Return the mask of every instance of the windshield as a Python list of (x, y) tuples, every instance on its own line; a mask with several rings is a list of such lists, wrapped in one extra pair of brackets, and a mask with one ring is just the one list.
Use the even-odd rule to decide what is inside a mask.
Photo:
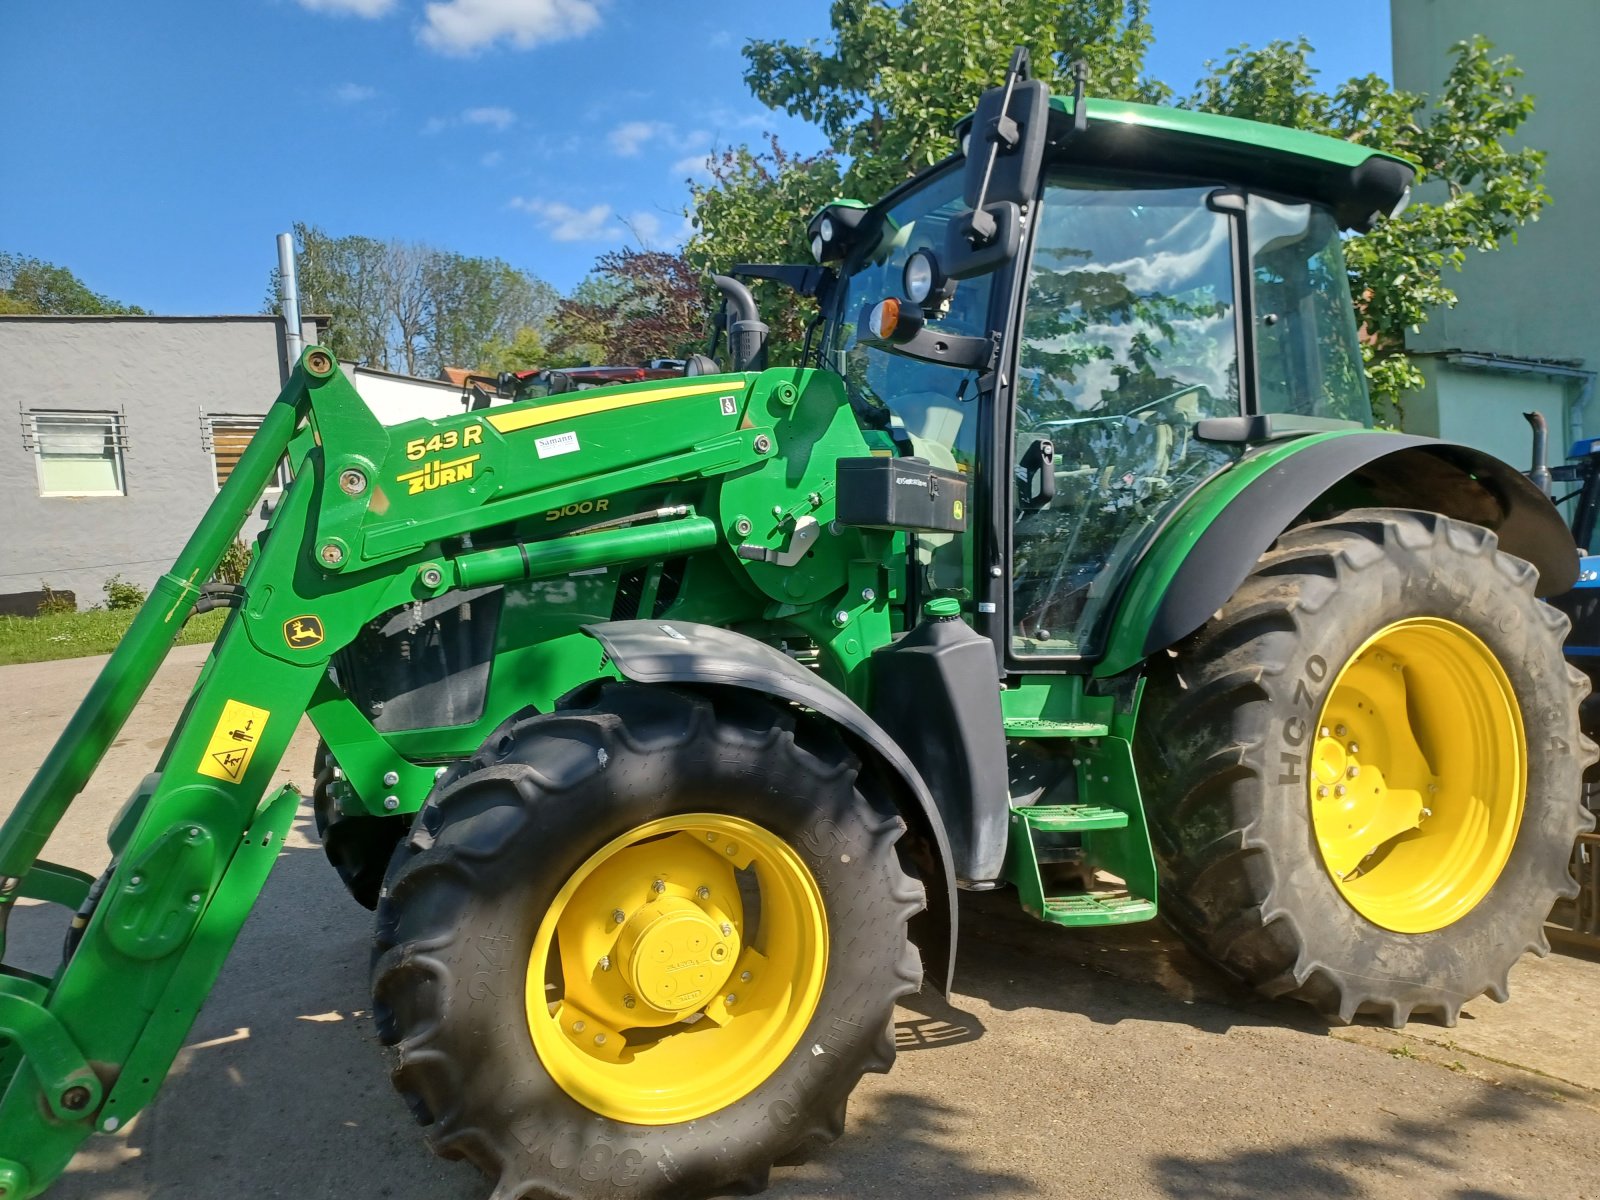
[(1247, 213), (1252, 269), (1254, 321), (1260, 411), (1371, 424), (1371, 411), (1340, 236), (1333, 216), (1323, 208), (1250, 196)]
[[(886, 432), (902, 453), (917, 455), (936, 466), (970, 472), (977, 433), (976, 371), (911, 359), (858, 339), (858, 327), (865, 309), (887, 297), (901, 297), (903, 265), (912, 252), (926, 247), (942, 258), (949, 221), (964, 209), (961, 171), (953, 169), (932, 180), (887, 210), (865, 229), (865, 243), (847, 264), (842, 293), (823, 344), (824, 364), (845, 378), (852, 403), (865, 426)], [(993, 274), (957, 282), (947, 310), (927, 327), (954, 334), (983, 335), (986, 331)]]

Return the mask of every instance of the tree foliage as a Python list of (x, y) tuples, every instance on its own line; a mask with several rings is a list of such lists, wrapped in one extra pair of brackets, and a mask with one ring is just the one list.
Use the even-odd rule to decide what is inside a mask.
[[(302, 312), (329, 315), (327, 343), (339, 358), (414, 375), (437, 375), (446, 366), (476, 365), (516, 344), (525, 329), (541, 342), (547, 335), (559, 296), (550, 284), (497, 258), (471, 257), (421, 244), (351, 235), (333, 236), (315, 226), (296, 223), (297, 267)], [(266, 308), (276, 308), (277, 280), (273, 271)]]
[[(1057, 92), (1071, 91), (1070, 64), (1080, 57), (1089, 65), (1089, 91), (1093, 96), (1149, 102), (1171, 101), (1177, 93), (1144, 73), (1144, 57), (1154, 37), (1146, 0), (1010, 0), (834, 0), (826, 42), (752, 41), (745, 46), (746, 82), (758, 100), (815, 124), (828, 139), (832, 153), (809, 159), (738, 149), (724, 153), (710, 183), (694, 188), (695, 235), (688, 250), (695, 263), (723, 267), (739, 260), (808, 261), (803, 224), (827, 196), (835, 171), (841, 193), (871, 200), (955, 149), (951, 128), (999, 78), (1015, 44), (1029, 47), (1034, 74)], [(1537, 215), (1549, 198), (1541, 182), (1543, 154), (1510, 143), (1533, 109), (1533, 99), (1515, 90), (1520, 71), (1480, 37), (1455, 45), (1450, 73), (1435, 95), (1401, 92), (1373, 74), (1321, 90), (1305, 39), (1236, 47), (1214, 62), (1179, 105), (1327, 134), (1408, 158), (1420, 166), (1418, 197), (1403, 215), (1346, 244), (1351, 292), (1362, 322), (1369, 383), (1380, 413), (1422, 380), (1403, 350), (1405, 333), (1456, 301), (1445, 271), (1462, 266), (1471, 252), (1491, 251)]]
[[(755, 151), (746, 146), (725, 149), (709, 161), (710, 180), (690, 183), (694, 232), (683, 253), (688, 262), (700, 273), (725, 272), (738, 263), (803, 263), (811, 260), (804, 227), (810, 216), (840, 193), (841, 181), (837, 159), (829, 153), (803, 157), (785, 152), (774, 135), (768, 135), (766, 149)], [(752, 286), (764, 319), (771, 328), (769, 345), (773, 362), (795, 361), (807, 324), (817, 314), (813, 300), (796, 297), (793, 291), (770, 282)]]
[(559, 302), (553, 321), (552, 348), (558, 352), (583, 353), (592, 361), (614, 364), (644, 363), (655, 357), (676, 357), (693, 351), (701, 341), (704, 327), (704, 304), (697, 270), (680, 254), (629, 248), (602, 254), (589, 278), (568, 298)]
[(144, 315), (146, 310), (137, 306), (125, 305), (94, 292), (66, 268), (35, 258), (0, 250), (0, 314), (119, 315)]

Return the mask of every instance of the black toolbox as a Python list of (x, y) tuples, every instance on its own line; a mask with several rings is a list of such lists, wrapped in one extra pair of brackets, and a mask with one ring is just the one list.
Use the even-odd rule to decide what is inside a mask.
[(964, 532), (967, 526), (968, 480), (960, 473), (931, 466), (926, 460), (914, 457), (874, 457), (838, 459), (836, 477), (836, 510), (839, 521), (848, 526), (930, 532)]

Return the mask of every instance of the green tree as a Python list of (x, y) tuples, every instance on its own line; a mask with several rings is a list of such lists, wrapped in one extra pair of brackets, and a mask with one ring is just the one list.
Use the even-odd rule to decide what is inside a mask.
[[(329, 315), (328, 344), (339, 358), (416, 375), (438, 375), (444, 367), (477, 363), (513, 344), (524, 327), (545, 339), (559, 298), (552, 285), (497, 258), (470, 257), (422, 244), (352, 235), (333, 236), (315, 226), (296, 223), (297, 269), (302, 312)], [(277, 276), (272, 271), (265, 308), (270, 311), (277, 308)]]
[(68, 269), (39, 259), (10, 252), (0, 251), (0, 313), (17, 314), (108, 315), (144, 315), (147, 310), (137, 306), (125, 305), (92, 291)]
[[(1352, 295), (1363, 324), (1364, 353), (1375, 409), (1384, 416), (1421, 377), (1404, 352), (1404, 333), (1457, 298), (1446, 282), (1446, 268), (1460, 268), (1470, 253), (1497, 249), (1550, 200), (1541, 182), (1543, 154), (1509, 144), (1533, 109), (1533, 99), (1515, 90), (1520, 72), (1480, 37), (1454, 46), (1452, 71), (1436, 95), (1404, 93), (1369, 74), (1320, 91), (1305, 40), (1231, 49), (1220, 62), (1209, 62), (1183, 106), (1324, 133), (1406, 157), (1420, 165), (1418, 198), (1404, 214), (1345, 245)], [(1089, 65), (1089, 91), (1093, 96), (1149, 102), (1171, 100), (1172, 88), (1144, 74), (1144, 56), (1154, 37), (1144, 0), (1016, 0), (1001, 6), (982, 0), (834, 0), (827, 42), (752, 41), (745, 46), (746, 81), (757, 98), (819, 127), (842, 162), (841, 192), (869, 200), (956, 149), (951, 128), (998, 79), (1014, 45), (1029, 46), (1034, 74), (1058, 92), (1071, 91), (1070, 63), (1080, 57)], [(727, 266), (758, 249), (784, 250), (787, 261), (808, 261), (810, 252), (792, 245), (825, 189), (797, 163), (748, 165), (757, 156), (743, 148), (693, 196), (698, 231), (688, 250), (697, 263)]]
[[(692, 219), (696, 229), (684, 250), (684, 257), (701, 275), (726, 271), (738, 263), (805, 263), (811, 259), (804, 225), (819, 208), (840, 195), (841, 180), (837, 159), (830, 153), (802, 157), (784, 152), (775, 136), (768, 135), (766, 150), (752, 151), (747, 145), (724, 150), (709, 161), (710, 180), (691, 183)], [(798, 354), (806, 325), (815, 315), (815, 304), (810, 299), (797, 300), (792, 291), (770, 282), (753, 286), (763, 317), (771, 328), (772, 362), (793, 361)], [(713, 302), (712, 289), (706, 284), (706, 302)]]
[(952, 126), (971, 111), (983, 89), (993, 85), (1016, 45), (1028, 46), (1034, 75), (1058, 91), (1071, 91), (1070, 64), (1080, 57), (1088, 62), (1095, 96), (1158, 102), (1170, 95), (1168, 88), (1143, 76), (1143, 57), (1153, 39), (1145, 0), (1009, 0), (1004, 5), (982, 0), (835, 0), (830, 15), (832, 34), (829, 45), (756, 40), (745, 45), (745, 81), (758, 100), (819, 126), (834, 151), (850, 161), (844, 178), (845, 194), (870, 199), (955, 150)]

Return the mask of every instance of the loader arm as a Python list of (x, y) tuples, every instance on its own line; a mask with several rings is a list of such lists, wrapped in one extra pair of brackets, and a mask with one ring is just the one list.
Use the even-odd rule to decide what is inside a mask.
[[(671, 381), (386, 428), (377, 422), (326, 350), (308, 348), (236, 468), (175, 563), (162, 578), (0, 831), (0, 963), (5, 918), (21, 896), (77, 909), (81, 935), (51, 978), (0, 966), (0, 1198), (36, 1195), (62, 1171), (84, 1136), (125, 1126), (158, 1089), (266, 878), (300, 801), (295, 788), (267, 789), (301, 717), (317, 698), (329, 709), (329, 659), (377, 615), (467, 589), (684, 555), (718, 546), (723, 531), (691, 503), (622, 515), (597, 527), (534, 539), (502, 532), (590, 497), (762, 468), (776, 448), (756, 392), (796, 387), (750, 375)], [(288, 451), (297, 472), (261, 536), (242, 588), (157, 767), (111, 830), (111, 863), (99, 880), (38, 858), (49, 836), (86, 783), (152, 678), (279, 460)], [(432, 780), (432, 768), (412, 768), (405, 810), (415, 810)], [(586, 676), (603, 675), (600, 647), (590, 642)]]

